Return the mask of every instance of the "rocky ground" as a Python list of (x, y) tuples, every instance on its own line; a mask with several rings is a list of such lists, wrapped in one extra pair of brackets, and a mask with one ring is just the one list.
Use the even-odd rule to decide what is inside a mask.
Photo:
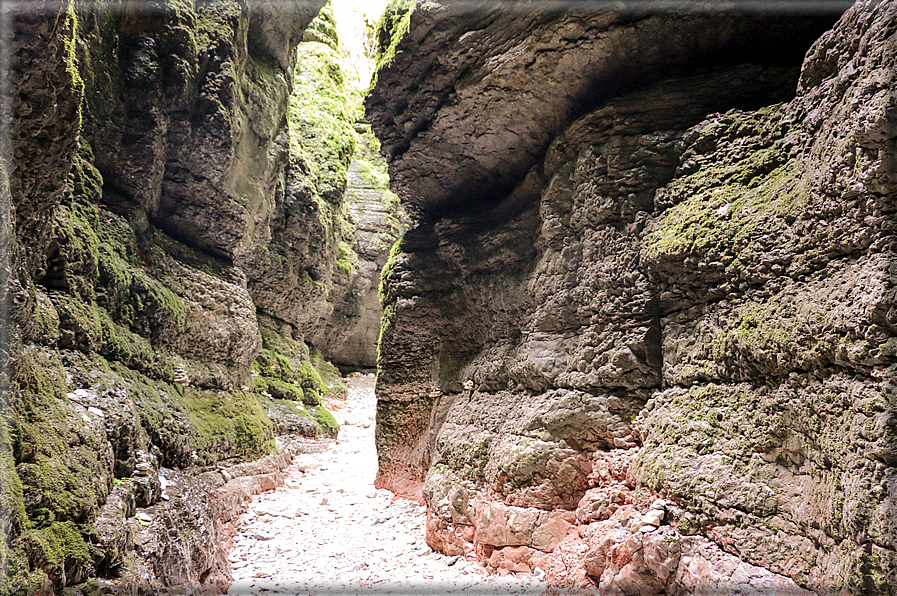
[(414, 502), (397, 498), (389, 491), (373, 487), (377, 461), (374, 439), (375, 396), (373, 375), (348, 378), (348, 399), (328, 404), (341, 424), (340, 437), (321, 453), (301, 454), (286, 471), (286, 485), (254, 498), (247, 512), (239, 519), (230, 557), (234, 579), (228, 594), (308, 594), (312, 593), (405, 594), (456, 594), (474, 592), (480, 594), (544, 594), (547, 586), (537, 578), (545, 575), (537, 569), (535, 576), (486, 575), (481, 567), (460, 557), (449, 557), (432, 551), (425, 543), (425, 508)]

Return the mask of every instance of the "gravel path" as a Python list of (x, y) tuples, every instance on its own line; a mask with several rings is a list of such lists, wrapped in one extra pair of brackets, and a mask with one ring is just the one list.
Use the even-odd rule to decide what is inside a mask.
[(348, 400), (332, 404), (332, 410), (342, 426), (338, 440), (322, 453), (301, 455), (287, 470), (286, 486), (256, 497), (238, 523), (239, 530), (229, 556), (235, 580), (227, 594), (496, 594), (544, 595), (545, 584), (531, 577), (486, 576), (480, 567), (459, 557), (448, 557), (432, 551), (425, 543), (425, 508), (407, 500), (395, 499), (390, 491), (372, 487), (377, 465), (374, 443), (375, 401), (372, 376), (350, 377)]

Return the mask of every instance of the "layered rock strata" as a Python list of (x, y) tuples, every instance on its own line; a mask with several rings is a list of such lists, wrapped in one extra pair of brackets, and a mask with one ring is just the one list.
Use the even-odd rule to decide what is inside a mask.
[(354, 125), (359, 140), (347, 171), (347, 184), (344, 199), (344, 213), (350, 232), (342, 242), (337, 257), (337, 286), (331, 293), (334, 298), (334, 310), (326, 325), (318, 330), (312, 340), (335, 365), (348, 369), (375, 369), (377, 365), (377, 348), (383, 311), (380, 298), (381, 271), (387, 262), (391, 251), (408, 226), (407, 216), (398, 199), (389, 189), (389, 180), (385, 161), (379, 153), (379, 143), (367, 123), (358, 122)]
[[(9, 27), (8, 121), (4, 125), (0, 194), (3, 199), (3, 343), (4, 400), (0, 428), (0, 570), (0, 593), (52, 593), (91, 581), (83, 590), (103, 590), (214, 589), (213, 580), (227, 578), (227, 564), (217, 552), (218, 526), (251, 490), (231, 491), (215, 469), (276, 453), (275, 435), (332, 436), (338, 427), (321, 400), (342, 391), (337, 372), (310, 340), (329, 321), (343, 284), (338, 261), (339, 246), (355, 232), (344, 215), (343, 196), (355, 140), (356, 99), (344, 88), (330, 14), (320, 2), (197, 2), (61, 1), (3, 7)], [(161, 492), (160, 469), (182, 492)]]
[(378, 484), (424, 499), (429, 507), (428, 540), (435, 549), (476, 557), (502, 573), (544, 569), (556, 583), (598, 586), (606, 594), (690, 593), (716, 589), (832, 593), (892, 593), (897, 582), (895, 511), (895, 247), (895, 6), (861, 1), (841, 15), (770, 15), (543, 12), (396, 2), (380, 33), (381, 62), (366, 111), (383, 145), (395, 191), (414, 219), (386, 271), (386, 305), (378, 374)]

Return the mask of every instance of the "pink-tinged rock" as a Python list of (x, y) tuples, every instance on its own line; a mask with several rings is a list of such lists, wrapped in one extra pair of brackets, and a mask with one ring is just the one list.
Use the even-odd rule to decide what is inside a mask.
[(631, 535), (626, 541), (615, 545), (611, 550), (610, 565), (603, 571), (599, 585), (603, 588), (615, 585), (623, 594), (631, 595), (664, 594), (668, 579), (676, 569), (680, 558), (679, 535), (670, 527), (645, 534), (639, 532)]
[(515, 563), (527, 563), (532, 556), (533, 550), (524, 546), (517, 547), (508, 547), (495, 552), (500, 552), (505, 560)]
[(495, 549), (492, 553), (488, 560), (486, 562), (487, 567), (497, 568), (501, 567), (503, 560), (501, 549)]
[(761, 594), (765, 596), (810, 596), (814, 593), (799, 587), (790, 578), (776, 574), (766, 569), (746, 563), (734, 556), (721, 550), (718, 546), (702, 537), (694, 536), (680, 537), (681, 560), (673, 575), (669, 579), (667, 591), (670, 595), (678, 595), (693, 594), (697, 596), (707, 596), (720, 593), (738, 593)]
[(560, 518), (556, 517), (540, 525), (533, 530), (531, 544), (535, 548), (545, 552), (552, 552), (559, 543), (566, 537), (568, 532), (573, 528), (572, 524)]
[(588, 490), (579, 502), (576, 511), (577, 520), (583, 524), (609, 518), (621, 505), (626, 503), (630, 490), (624, 485), (619, 484), (610, 486), (603, 486)]
[(524, 563), (519, 563), (513, 564), (509, 562), (506, 562), (505, 565), (508, 565), (508, 569), (516, 573), (531, 573), (532, 569), (528, 565)]
[(489, 558), (487, 563), (488, 567), (496, 570), (503, 569), (517, 573), (530, 573), (532, 569), (528, 562), (535, 551), (525, 546), (517, 547), (506, 547), (502, 549), (496, 549)]
[(545, 511), (533, 508), (514, 507), (495, 502), (479, 504), (476, 509), (476, 528), (474, 536), (476, 543), (490, 545), (496, 547), (525, 545), (547, 552), (553, 550), (566, 536), (573, 527), (574, 513), (566, 511)]
[(473, 528), (469, 526), (459, 526), (447, 522), (428, 510), (427, 515), (425, 541), (434, 550), (450, 556), (460, 555), (465, 556), (472, 550)]
[(539, 512), (535, 510), (516, 507), (508, 507), (500, 503), (491, 502), (476, 508), (476, 519), (475, 542), (494, 546), (525, 545), (531, 541), (532, 533), (536, 526)]

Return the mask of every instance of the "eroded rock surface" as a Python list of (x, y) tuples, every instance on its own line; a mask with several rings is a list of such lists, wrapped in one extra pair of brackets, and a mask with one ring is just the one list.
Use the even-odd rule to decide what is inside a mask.
[(785, 593), (892, 592), (897, 582), (894, 505), (895, 241), (895, 8), (889, 3), (858, 2), (842, 16), (680, 15), (642, 13), (571, 14), (475, 10), (448, 2), (395, 10), (381, 36), (383, 57), (367, 110), (388, 159), (394, 188), (414, 218), (388, 270), (378, 386), (379, 484), (427, 501), (429, 543), (440, 551), (471, 555), (506, 573), (544, 569), (556, 583), (595, 586), (606, 594), (689, 593), (719, 589)]
[[(62, 590), (144, 592), (165, 588), (209, 591), (230, 572), (217, 544), (225, 535), (220, 528), (247, 497), (278, 483), (275, 470), (228, 474), (252, 479), (227, 480), (216, 469), (276, 455), (275, 434), (334, 437), (339, 425), (321, 401), (345, 392), (337, 372), (313, 342), (359, 271), (340, 272), (339, 251), (355, 232), (344, 214), (343, 199), (355, 142), (356, 99), (347, 92), (334, 47), (332, 15), (323, 1), (95, 2), (46, 1), (3, 6), (4, 31), (8, 31), (9, 122), (3, 122), (0, 192), (3, 210), (0, 356), (3, 374), (0, 426), (0, 527), (7, 538), (0, 545), (0, 593), (54, 593)], [(179, 488), (166, 492), (161, 477)]]

